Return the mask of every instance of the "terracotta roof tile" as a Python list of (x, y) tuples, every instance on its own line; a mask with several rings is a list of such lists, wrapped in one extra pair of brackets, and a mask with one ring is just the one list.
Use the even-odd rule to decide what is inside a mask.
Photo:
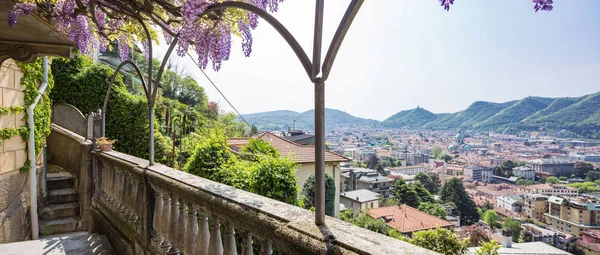
[[(287, 140), (281, 137), (268, 132), (264, 132), (257, 137), (264, 141), (268, 142), (276, 148), (282, 156), (287, 156), (294, 160), (297, 163), (315, 163), (315, 146), (304, 146)], [(247, 138), (232, 138), (227, 141), (227, 143), (234, 151), (238, 151), (242, 147), (248, 144), (250, 140)], [(325, 162), (344, 162), (351, 160), (339, 154), (326, 150), (325, 153)]]
[(382, 207), (368, 210), (368, 214), (375, 218), (385, 217), (389, 221), (385, 222), (390, 226), (397, 229), (403, 233), (409, 233), (422, 230), (432, 229), (438, 226), (444, 228), (453, 226), (453, 224), (449, 222), (423, 212), (407, 205), (401, 205), (397, 206)]

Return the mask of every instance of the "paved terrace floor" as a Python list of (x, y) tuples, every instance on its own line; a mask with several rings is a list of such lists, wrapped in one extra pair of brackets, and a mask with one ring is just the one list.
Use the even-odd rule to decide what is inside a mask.
[(43, 237), (38, 240), (1, 244), (0, 245), (0, 254), (3, 255), (29, 254), (52, 255), (78, 255), (83, 254), (106, 255), (110, 255), (115, 254), (105, 236), (97, 234), (92, 234), (85, 232), (77, 232)]

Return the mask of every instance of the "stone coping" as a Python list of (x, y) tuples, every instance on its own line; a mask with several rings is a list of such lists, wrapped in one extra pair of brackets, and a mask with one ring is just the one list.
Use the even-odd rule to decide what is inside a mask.
[(338, 254), (438, 254), (432, 251), (365, 229), (357, 227), (351, 224), (332, 217), (327, 217), (325, 226), (318, 227), (314, 223), (314, 213), (301, 208), (209, 180), (159, 164), (148, 166), (148, 161), (115, 151), (104, 152), (97, 151), (93, 152), (104, 164), (129, 165), (123, 169), (143, 175), (154, 189), (172, 193), (194, 205), (209, 215), (215, 216), (226, 222), (233, 224), (236, 228), (250, 232), (256, 237), (271, 240), (276, 247), (292, 254), (312, 253), (319, 254), (332, 252)]

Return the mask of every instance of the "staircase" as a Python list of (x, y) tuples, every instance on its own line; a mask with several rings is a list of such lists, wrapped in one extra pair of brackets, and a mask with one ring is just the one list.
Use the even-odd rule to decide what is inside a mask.
[(48, 191), (47, 198), (48, 205), (39, 212), (39, 226), (40, 236), (79, 231), (81, 230), (79, 211), (78, 195), (76, 191), (76, 181), (74, 177), (63, 169), (57, 166), (52, 165), (48, 165), (47, 182), (47, 187)]

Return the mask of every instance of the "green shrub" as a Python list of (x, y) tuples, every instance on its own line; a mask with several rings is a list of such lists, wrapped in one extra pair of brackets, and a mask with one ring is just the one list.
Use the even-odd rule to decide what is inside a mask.
[[(334, 216), (335, 208), (335, 181), (329, 174), (325, 174), (325, 213), (330, 216)], [(315, 175), (312, 173), (306, 181), (302, 189), (302, 193), (304, 201), (304, 208), (308, 209), (315, 206)]]
[[(103, 107), (106, 92), (110, 83), (110, 78), (114, 74), (114, 70), (103, 64), (94, 64), (85, 57), (77, 57), (71, 60), (57, 59), (52, 66), (52, 72), (56, 74), (55, 82), (57, 88), (50, 94), (55, 103), (68, 103), (79, 109), (82, 113), (87, 114)], [(123, 84), (121, 75), (117, 75), (109, 99), (106, 115), (106, 137), (119, 140), (115, 144), (115, 150), (142, 158), (148, 158), (149, 148), (148, 138), (149, 126), (148, 120), (149, 112), (146, 98), (142, 95), (132, 95)], [(155, 121), (155, 161), (161, 163), (171, 163), (173, 158), (177, 156), (172, 154), (172, 141), (158, 132), (158, 122)]]

